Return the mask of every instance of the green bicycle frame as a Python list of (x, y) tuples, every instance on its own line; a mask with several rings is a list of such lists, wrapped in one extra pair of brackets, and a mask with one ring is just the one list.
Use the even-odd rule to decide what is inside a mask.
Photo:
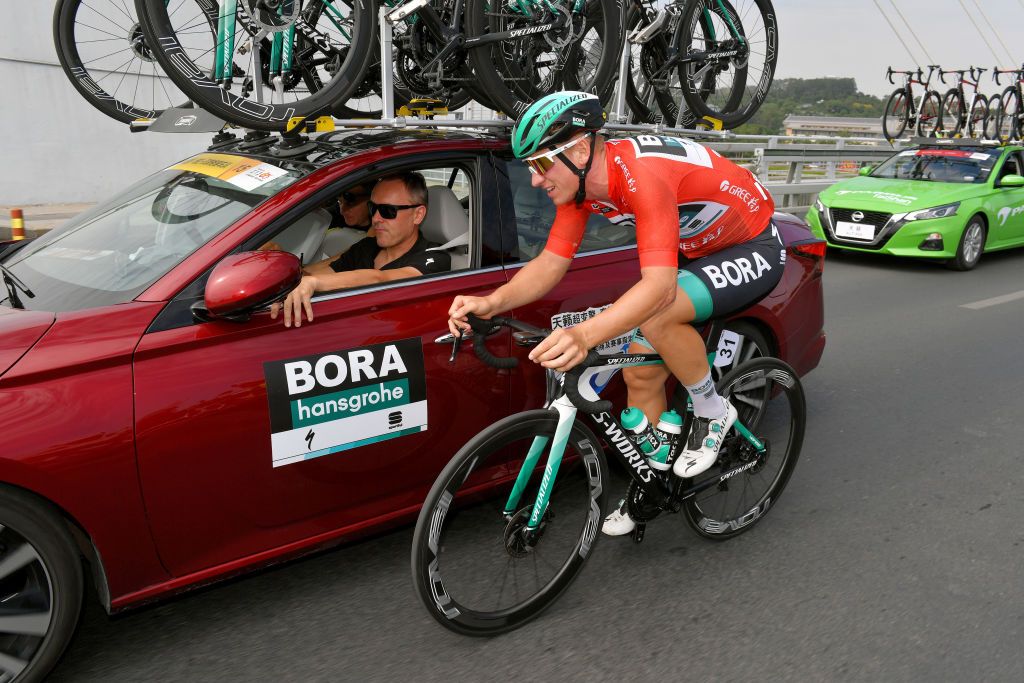
[[(732, 33), (733, 37), (739, 41), (741, 45), (746, 45), (746, 41), (740, 34), (724, 4), (724, 0), (716, 0), (722, 14)], [(705, 6), (703, 10), (706, 25), (708, 30), (710, 40), (715, 40), (716, 38), (710, 10)]]
[(215, 53), (214, 76), (217, 81), (222, 84), (231, 82), (233, 73), (233, 56), (235, 44), (235, 31), (237, 4), (237, 0), (223, 0), (218, 18), (217, 41)]

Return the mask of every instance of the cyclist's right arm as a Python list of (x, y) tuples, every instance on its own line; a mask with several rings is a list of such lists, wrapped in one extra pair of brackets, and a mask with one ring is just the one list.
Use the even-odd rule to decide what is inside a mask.
[(481, 297), (460, 295), (456, 296), (449, 311), (449, 328), (453, 335), (458, 335), (461, 328), (467, 328), (466, 315), (472, 313), (479, 317), (488, 318), (525, 305), (541, 298), (554, 288), (566, 273), (573, 259), (560, 256), (546, 249), (524, 266), (510, 281), (487, 296)]

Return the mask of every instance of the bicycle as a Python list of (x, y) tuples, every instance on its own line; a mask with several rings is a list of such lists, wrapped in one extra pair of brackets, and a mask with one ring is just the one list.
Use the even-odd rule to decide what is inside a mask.
[[(966, 131), (969, 138), (984, 137), (986, 124), (989, 113), (988, 99), (978, 91), (981, 75), (988, 69), (971, 67), (967, 70), (947, 70), (939, 69), (939, 80), (945, 84), (945, 74), (956, 74), (956, 85), (946, 92), (942, 99), (940, 128), (948, 137), (955, 137), (962, 131)], [(964, 82), (974, 87), (969, 104), (965, 99)], [(971, 80), (964, 78), (968, 72)]]
[[(916, 71), (895, 71), (888, 66), (886, 76), (890, 83), (896, 84), (892, 77), (896, 74), (903, 74), (904, 84), (892, 92), (886, 104), (883, 116), (883, 132), (886, 138), (891, 141), (897, 138), (910, 126), (914, 127), (919, 135), (925, 137), (934, 137), (940, 124), (941, 99), (937, 91), (929, 89), (932, 76), (939, 65), (929, 65), (927, 80), (919, 67)], [(919, 103), (915, 106), (912, 87), (914, 83), (925, 87)]]
[(1024, 64), (1019, 69), (1000, 69), (996, 66), (993, 70), (993, 79), (997, 86), (1000, 85), (999, 76), (1003, 74), (1010, 74), (1014, 79), (1013, 83), (1005, 88), (1000, 95), (1000, 106), (996, 116), (995, 130), (998, 139), (1004, 142), (1020, 139), (1022, 128), (1020, 119), (1022, 107), (1022, 90), (1021, 85), (1024, 80)]
[[(647, 523), (663, 512), (680, 512), (693, 531), (708, 539), (725, 540), (751, 529), (776, 503), (792, 473), (801, 450), (806, 420), (804, 392), (794, 370), (780, 360), (766, 356), (738, 364), (719, 380), (719, 392), (731, 399), (740, 415), (724, 442), (715, 466), (692, 480), (655, 470), (610, 412), (611, 404), (597, 396), (616, 369), (663, 362), (657, 353), (601, 355), (591, 350), (584, 362), (563, 375), (548, 370), (546, 408), (514, 414), (481, 431), (452, 458), (429, 490), (415, 527), (411, 560), (415, 590), (431, 615), (446, 628), (469, 636), (494, 635), (520, 627), (553, 603), (578, 575), (595, 547), (604, 515), (609, 484), (606, 457), (596, 433), (577, 416), (586, 413), (630, 478), (624, 503), (637, 525), (633, 540), (642, 541)], [(495, 368), (514, 368), (517, 360), (493, 356), (484, 344), (485, 337), (505, 327), (514, 330), (514, 342), (523, 347), (536, 346), (549, 332), (502, 316), (484, 321), (470, 316), (474, 350), (481, 361)], [(730, 352), (727, 335), (719, 339), (722, 321), (716, 319), (704, 328), (709, 356)], [(687, 434), (693, 418), (681, 388), (673, 396), (672, 405), (684, 416), (683, 435)], [(453, 346), (452, 360), (460, 350), (458, 338)], [(547, 460), (541, 465), (541, 457), (550, 444)]]
[[(119, 122), (129, 123), (135, 120), (156, 118), (164, 109), (183, 105), (188, 99), (167, 76), (156, 60), (151, 47), (144, 37), (138, 16), (133, 12), (134, 8), (118, 0), (57, 0), (53, 16), (53, 35), (57, 56), (63, 70), (75, 89), (95, 108)], [(217, 26), (208, 26), (212, 36)]]

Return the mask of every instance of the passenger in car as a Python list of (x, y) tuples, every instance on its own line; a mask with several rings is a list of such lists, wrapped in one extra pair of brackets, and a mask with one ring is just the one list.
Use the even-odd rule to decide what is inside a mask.
[(315, 293), (380, 283), (448, 271), (451, 265), (449, 254), (443, 251), (427, 251), (438, 245), (427, 240), (420, 234), (420, 226), (427, 214), (428, 195), (425, 180), (419, 172), (405, 172), (382, 177), (373, 188), (367, 207), (375, 235), (365, 238), (329, 264), (329, 270), (304, 276), (297, 287), (289, 293), (282, 305), (276, 303), (270, 310), (274, 320), (283, 306), (285, 326), (300, 326), (303, 310), (308, 321), (313, 321), (311, 299)]
[[(367, 181), (341, 192), (337, 198), (338, 214), (343, 225), (332, 227), (324, 244), (324, 249), (333, 249), (324, 253), (334, 253), (330, 257), (304, 267), (304, 273), (311, 274), (330, 272), (330, 263), (335, 260), (355, 243), (363, 238), (374, 236), (368, 209), (368, 202), (375, 181)], [(279, 251), (290, 251), (277, 241), (271, 240), (259, 247), (260, 251), (274, 250)]]

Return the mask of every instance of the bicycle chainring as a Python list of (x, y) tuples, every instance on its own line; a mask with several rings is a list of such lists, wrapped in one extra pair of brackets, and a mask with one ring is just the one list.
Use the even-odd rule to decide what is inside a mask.
[(645, 523), (654, 519), (662, 512), (662, 508), (656, 504), (647, 501), (643, 491), (636, 481), (631, 480), (628, 486), (626, 496), (626, 509), (632, 519), (638, 523)]
[(300, 14), (301, 4), (298, 0), (243, 0), (239, 4), (242, 14), (251, 24), (268, 33), (284, 32), (295, 23)]

